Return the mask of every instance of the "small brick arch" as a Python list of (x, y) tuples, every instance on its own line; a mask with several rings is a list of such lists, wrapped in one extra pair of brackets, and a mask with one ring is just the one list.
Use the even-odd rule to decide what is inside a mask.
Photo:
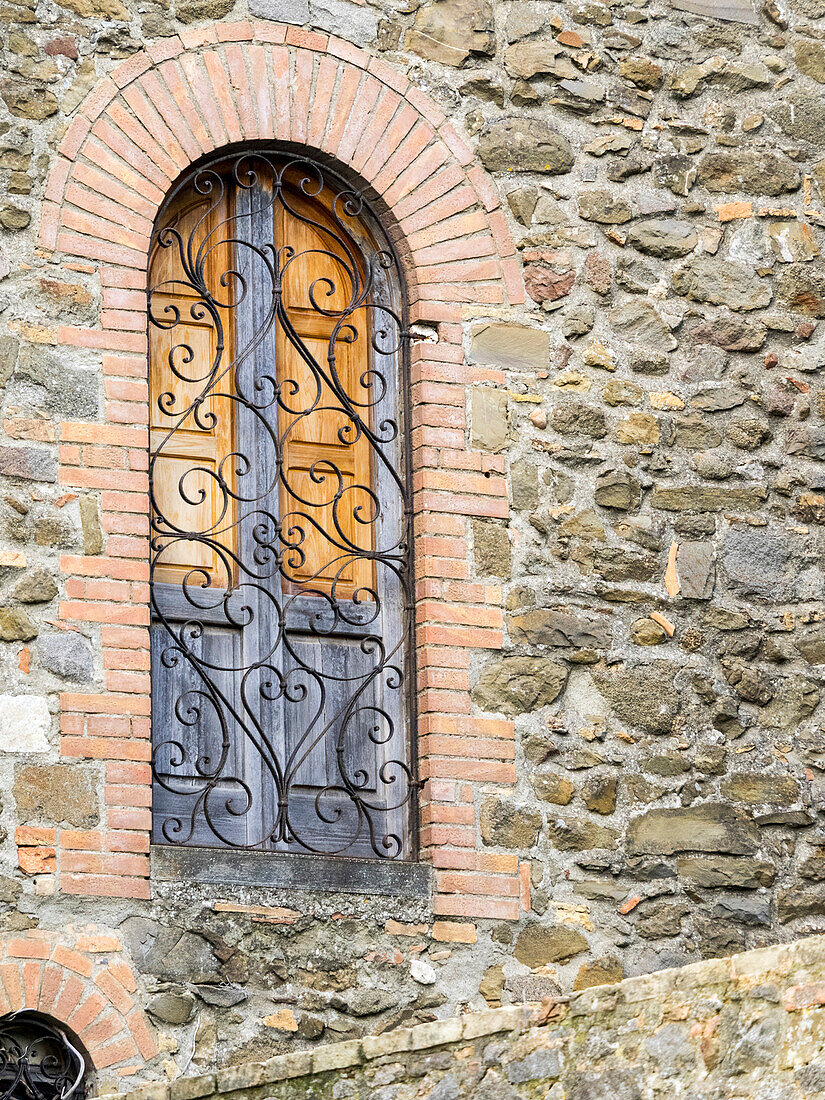
[(135, 999), (136, 983), (132, 970), (120, 954), (120, 944), (116, 937), (91, 931), (74, 935), (67, 931), (57, 933), (33, 930), (16, 936), (2, 936), (0, 943), (0, 1014), (25, 1009), (38, 1011), (66, 1024), (79, 1037), (92, 1060), (94, 1069), (135, 1072), (158, 1053), (155, 1037)]
[(438, 341), (420, 340), (411, 349), (413, 485), (416, 520), (416, 622), (419, 773), (424, 780), (420, 838), (422, 854), (435, 865), (433, 915), (514, 919), (529, 906), (529, 864), (484, 853), (476, 832), (477, 804), (490, 784), (515, 784), (513, 722), (474, 715), (470, 697), (472, 654), (504, 644), (501, 587), (473, 580), (471, 520), (509, 518), (505, 457), (467, 448), (467, 403), (472, 385), (505, 385), (503, 371), (466, 362), (463, 341), (467, 316), (496, 316), (525, 302), (521, 267), (495, 187), (441, 109), (395, 68), (342, 40), (275, 23), (245, 22), (188, 29), (121, 62), (86, 98), (62, 139), (42, 203), (40, 241), (45, 256), (100, 279), (100, 320), (87, 327), (59, 325), (53, 341), (100, 353), (106, 403), (103, 424), (64, 422), (60, 428), (60, 483), (70, 492), (99, 492), (105, 545), (101, 556), (64, 555), (65, 597), (59, 612), (65, 626), (100, 632), (106, 690), (61, 695), (61, 755), (104, 763), (100, 828), (79, 834), (60, 829), (55, 841), (57, 889), (74, 894), (149, 898), (151, 891), (148, 835), (151, 826), (147, 426), (148, 380), (145, 287), (147, 255), (156, 212), (180, 172), (208, 153), (244, 142), (286, 142), (322, 152), (366, 182), (379, 198), (405, 272), (410, 321), (437, 327)]

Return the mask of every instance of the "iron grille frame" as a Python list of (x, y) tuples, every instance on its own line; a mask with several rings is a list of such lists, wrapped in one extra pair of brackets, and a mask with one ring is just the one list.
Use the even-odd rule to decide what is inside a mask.
[[(393, 237), (398, 231), (381, 196), (355, 174), (319, 150), (309, 151), (290, 142), (271, 143), (255, 142), (229, 145), (196, 161), (180, 174), (158, 209), (151, 238), (150, 253), (163, 227), (163, 218), (178, 196), (202, 173), (219, 170), (233, 160), (236, 164), (254, 157), (305, 165), (329, 184), (358, 199), (358, 217), (391, 259), (394, 294), (397, 298), (398, 334), (396, 384), (403, 469), (399, 471), (402, 485), (403, 513), (402, 528), (406, 545), (404, 602), (402, 609), (405, 644), (404, 663), (406, 726), (404, 736), (409, 782), (406, 800), (407, 832), (401, 849), (393, 855), (375, 850), (378, 863), (418, 864), (420, 853), (418, 794), (425, 781), (419, 778), (415, 588), (415, 513), (413, 502), (412, 413), (410, 346), (412, 341), (408, 285), (405, 266)], [(151, 547), (154, 498), (151, 472), (153, 453), (150, 428), (147, 452), (150, 474), (150, 602), (152, 602), (154, 555)], [(152, 328), (150, 266), (147, 262), (146, 276), (147, 304), (147, 356), (151, 356), (149, 341)], [(319, 857), (341, 861), (355, 859), (362, 865), (370, 861), (340, 852), (317, 851)], [(156, 775), (154, 718), (152, 721), (152, 752), (153, 820)], [(214, 845), (221, 850), (251, 851), (246, 846)], [(178, 851), (204, 849), (200, 844), (181, 844)], [(172, 846), (154, 839), (153, 848), (170, 850)], [(255, 845), (256, 858), (266, 859), (268, 853)], [(155, 694), (155, 670), (152, 666), (150, 685)], [(304, 859), (312, 849), (300, 848)]]

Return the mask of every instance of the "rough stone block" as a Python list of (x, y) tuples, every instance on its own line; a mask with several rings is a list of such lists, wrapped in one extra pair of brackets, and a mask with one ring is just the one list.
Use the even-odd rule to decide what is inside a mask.
[(41, 696), (16, 694), (18, 695), (0, 695), (0, 752), (15, 753), (35, 753), (46, 752), (50, 749), (49, 736), (52, 722), (46, 698)]

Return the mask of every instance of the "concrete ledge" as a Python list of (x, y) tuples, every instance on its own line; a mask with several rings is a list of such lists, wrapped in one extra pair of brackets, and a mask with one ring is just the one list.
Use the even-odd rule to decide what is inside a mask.
[(304, 854), (257, 852), (204, 848), (187, 848), (159, 845), (151, 845), (151, 872), (153, 880), (163, 882), (250, 886), (418, 898), (428, 898), (431, 893), (432, 870), (429, 864), (373, 859), (341, 858)]

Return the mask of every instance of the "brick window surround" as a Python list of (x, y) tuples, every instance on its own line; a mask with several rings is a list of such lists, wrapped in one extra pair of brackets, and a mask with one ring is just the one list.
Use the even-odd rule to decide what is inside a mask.
[(469, 691), (472, 652), (502, 647), (503, 621), (500, 587), (473, 580), (470, 553), (470, 517), (508, 518), (503, 457), (468, 450), (465, 433), (468, 386), (505, 381), (498, 370), (467, 364), (462, 344), (468, 307), (491, 318), (524, 301), (521, 271), (496, 190), (441, 110), (394, 67), (341, 40), (270, 22), (243, 22), (184, 31), (122, 61), (87, 97), (66, 132), (49, 176), (39, 235), (44, 255), (70, 270), (99, 275), (101, 312), (95, 327), (60, 326), (56, 342), (81, 347), (100, 357), (106, 398), (104, 423), (64, 422), (60, 428), (60, 481), (67, 492), (98, 492), (105, 542), (101, 556), (63, 556), (64, 594), (59, 613), (65, 627), (99, 635), (106, 689), (92, 693), (65, 692), (60, 699), (60, 756), (101, 776), (101, 825), (97, 830), (39, 830), (54, 855), (58, 890), (68, 894), (150, 898), (149, 838), (151, 803), (148, 548), (148, 386), (145, 292), (148, 246), (156, 212), (178, 174), (207, 153), (246, 141), (281, 141), (323, 152), (368, 183), (386, 207), (385, 227), (400, 255), (409, 292), (410, 322), (437, 328), (438, 339), (415, 341), (411, 356), (412, 431), (416, 554), (416, 618), (419, 768), (421, 776), (420, 843), (422, 858), (434, 864), (434, 916), (515, 919), (529, 906), (529, 867), (515, 855), (486, 852), (479, 841), (478, 814), (483, 789), (515, 784), (513, 722), (474, 714)]

